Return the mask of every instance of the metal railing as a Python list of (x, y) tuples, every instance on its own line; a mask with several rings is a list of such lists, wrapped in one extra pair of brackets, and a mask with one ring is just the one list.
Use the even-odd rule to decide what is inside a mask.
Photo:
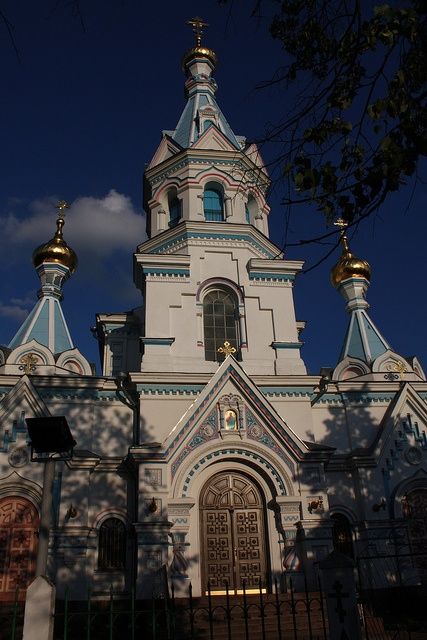
[(24, 611), (24, 602), (22, 597), (22, 590), (16, 589), (14, 601), (6, 603), (0, 603), (0, 636), (1, 640), (20, 640), (22, 637), (23, 617)]
[(85, 602), (71, 601), (67, 592), (63, 602), (58, 602), (55, 614), (55, 640), (147, 640), (328, 640), (328, 631), (324, 600), (320, 584), (318, 592), (309, 592), (306, 584), (304, 593), (296, 593), (290, 579), (288, 591), (282, 594), (276, 580), (272, 592), (267, 594), (260, 581), (257, 594), (248, 594), (244, 582), (241, 595), (234, 595), (225, 583), (223, 595), (216, 595), (208, 583), (206, 596), (194, 598), (191, 583), (185, 596), (177, 598), (172, 584), (166, 597), (147, 600), (137, 600), (134, 591), (126, 598), (111, 591), (107, 600), (97, 600), (89, 590)]

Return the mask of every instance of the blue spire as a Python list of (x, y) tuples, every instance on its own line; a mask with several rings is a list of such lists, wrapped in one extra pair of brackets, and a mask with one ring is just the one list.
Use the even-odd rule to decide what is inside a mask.
[(35, 250), (33, 256), (33, 262), (42, 285), (38, 293), (38, 301), (10, 343), (9, 348), (13, 349), (34, 339), (47, 347), (55, 354), (63, 352), (74, 348), (73, 343), (62, 310), (60, 302), (63, 296), (61, 287), (74, 271), (77, 265), (77, 258), (74, 252), (63, 239), (62, 230), (64, 223), (64, 209), (69, 206), (64, 202), (58, 204), (59, 213), (57, 223), (57, 231), (52, 239)]
[(331, 280), (333, 285), (343, 296), (347, 303), (346, 308), (351, 315), (344, 343), (339, 361), (347, 357), (353, 357), (361, 360), (370, 365), (375, 359), (391, 347), (371, 320), (367, 312), (369, 305), (366, 299), (366, 293), (370, 282), (371, 272), (369, 264), (353, 255), (350, 251), (346, 234), (347, 223), (340, 219), (335, 224), (341, 228), (341, 236), (340, 241), (343, 248), (342, 254), (338, 262), (331, 270)]
[(238, 150), (241, 146), (214, 97), (218, 85), (211, 76), (216, 64), (216, 54), (209, 48), (200, 46), (200, 42), (185, 54), (183, 61), (183, 68), (187, 77), (185, 85), (187, 99), (187, 103), (177, 125), (175, 131), (171, 134), (174, 141), (184, 148), (188, 148), (193, 145), (209, 126), (216, 126), (223, 134)]
[(340, 356), (339, 361), (343, 360), (346, 356), (358, 358), (370, 365), (379, 355), (392, 348), (385, 339), (369, 317), (368, 313), (363, 309), (355, 309), (351, 311), (351, 315), (342, 351)]

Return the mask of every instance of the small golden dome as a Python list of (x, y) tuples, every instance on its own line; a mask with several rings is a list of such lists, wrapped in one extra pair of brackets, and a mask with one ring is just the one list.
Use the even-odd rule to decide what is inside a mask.
[(205, 46), (197, 45), (187, 51), (183, 57), (182, 62), (182, 68), (184, 72), (188, 63), (197, 58), (205, 58), (209, 60), (214, 68), (217, 64), (217, 56), (215, 52), (211, 49)]
[(338, 287), (341, 282), (349, 278), (364, 278), (369, 281), (371, 277), (371, 269), (369, 263), (366, 261), (358, 258), (352, 254), (346, 245), (342, 254), (338, 262), (331, 270), (331, 281), (334, 287)]
[(63, 228), (65, 221), (63, 215), (63, 209), (67, 208), (67, 204), (62, 202), (58, 204), (59, 214), (56, 222), (57, 228), (56, 233), (52, 239), (36, 248), (33, 253), (32, 259), (34, 267), (38, 267), (45, 262), (52, 262), (66, 266), (72, 274), (76, 270), (78, 262), (77, 256), (73, 249), (69, 247), (63, 238)]

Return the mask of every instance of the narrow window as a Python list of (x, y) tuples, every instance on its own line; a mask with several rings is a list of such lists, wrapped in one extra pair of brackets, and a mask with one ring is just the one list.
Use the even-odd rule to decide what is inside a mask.
[(333, 522), (333, 528), (332, 533), (334, 550), (335, 550), (347, 556), (352, 558), (354, 557), (352, 540), (351, 527), (347, 518), (342, 514), (332, 514), (331, 519)]
[(126, 531), (125, 526), (122, 521), (117, 518), (107, 518), (100, 526), (99, 533), (98, 569), (105, 570), (121, 570), (125, 569), (126, 559)]
[(250, 217), (250, 212), (247, 204), (246, 203), (245, 210), (246, 222), (249, 223), (251, 222)]
[(203, 302), (204, 335), (205, 351), (205, 359), (209, 361), (222, 361), (225, 355), (217, 350), (223, 346), (226, 341), (237, 350), (233, 355), (239, 360), (238, 321), (238, 312), (236, 300), (232, 293), (224, 290), (219, 289), (209, 291), (206, 295)]
[(221, 191), (217, 188), (213, 187), (209, 187), (205, 189), (203, 202), (204, 206), (204, 213), (206, 221), (223, 221), (224, 217), (223, 212), (223, 197)]
[(181, 201), (177, 196), (169, 200), (169, 227), (171, 228), (177, 225), (181, 218)]

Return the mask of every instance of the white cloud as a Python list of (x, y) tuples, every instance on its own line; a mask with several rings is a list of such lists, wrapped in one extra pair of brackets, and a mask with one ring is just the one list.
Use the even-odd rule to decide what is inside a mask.
[(0, 317), (9, 318), (21, 322), (27, 317), (29, 310), (22, 307), (17, 304), (3, 304), (0, 300)]
[[(140, 242), (146, 239), (145, 228), (145, 217), (135, 210), (130, 198), (112, 189), (104, 198), (85, 197), (77, 198), (66, 212), (66, 222), (64, 230), (64, 236), (68, 244), (75, 250), (79, 257), (106, 257), (115, 251), (120, 250), (132, 252)], [(52, 237), (55, 230), (56, 206), (57, 199), (50, 197), (33, 201), (30, 205), (30, 216), (21, 219), (12, 212), (4, 216), (0, 216), (0, 227), (3, 231), (0, 237), (0, 250), (8, 253), (18, 246), (32, 248)]]

